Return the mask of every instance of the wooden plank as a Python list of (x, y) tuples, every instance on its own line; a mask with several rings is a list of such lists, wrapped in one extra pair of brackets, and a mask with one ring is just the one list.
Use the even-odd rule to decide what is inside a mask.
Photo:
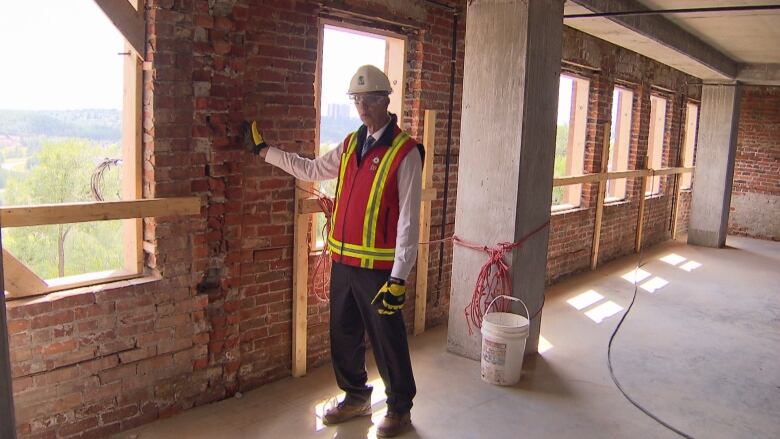
[(48, 287), (47, 283), (5, 249), (3, 251), (4, 288), (8, 293), (8, 298), (14, 298), (45, 293)]
[(686, 168), (680, 167), (673, 167), (671, 168), (663, 168), (655, 170), (652, 170), (652, 175), (658, 175), (656, 176), (665, 175), (673, 175), (684, 173)]
[[(643, 228), (644, 210), (646, 200), (647, 180), (647, 176), (642, 176), (640, 180), (640, 189), (639, 208), (636, 233), (635, 240), (635, 252), (639, 252), (641, 248)], [(649, 156), (645, 156), (645, 171), (649, 163)]]
[[(594, 231), (592, 244), (591, 261), (591, 270), (595, 270), (598, 263), (598, 258), (600, 241), (600, 237), (606, 189), (607, 184), (605, 180), (598, 181), (596, 213), (594, 224)], [(604, 138), (602, 148), (600, 175), (605, 176), (608, 169), (609, 153), (609, 144), (611, 129), (611, 122), (606, 122), (604, 129)]]
[(433, 188), (423, 188), (422, 190), (421, 197), (421, 201), (425, 202), (426, 201), (432, 201), (436, 199), (438, 194), (437, 195), (437, 190)]
[(588, 174), (577, 176), (562, 177), (558, 178), (554, 178), (553, 185), (554, 187), (571, 185), (575, 184), (597, 182), (606, 179), (606, 176), (603, 174), (596, 173), (592, 174)]
[[(425, 331), (425, 321), (427, 305), (429, 252), (429, 244), (418, 245), (415, 310), (414, 334), (418, 335)], [(422, 172), (422, 186), (423, 190), (431, 188), (433, 184), (433, 162), (435, 149), (436, 111), (425, 110), (423, 142), (426, 148), (425, 161)], [(422, 201), (419, 220), (419, 242), (428, 242), (430, 237), (431, 201)]]
[(649, 169), (643, 169), (641, 170), (633, 170), (625, 171), (611, 172), (607, 173), (607, 179), (611, 180), (623, 178), (634, 178), (648, 176), (652, 173)]
[(130, 2), (126, 0), (93, 0), (97, 4), (125, 38), (135, 52), (143, 59), (145, 55), (145, 23), (142, 10), (140, 11)]
[[(124, 83), (122, 137), (122, 200), (137, 200), (142, 198), (142, 148), (141, 144), (142, 132), (142, 60), (130, 50), (129, 44), (125, 43), (129, 53), (124, 60)], [(122, 220), (124, 267), (129, 271), (135, 273), (142, 273), (144, 268), (143, 247), (143, 219), (138, 218)]]
[(91, 202), (5, 207), (0, 208), (0, 224), (4, 227), (20, 227), (41, 225), (62, 224), (93, 221), (169, 216), (200, 214), (200, 197), (181, 197), (179, 198), (165, 198), (123, 201)]
[(308, 259), (309, 253), (308, 240), (310, 215), (300, 214), (301, 201), (308, 195), (298, 187), (311, 188), (311, 183), (296, 180), (295, 198), (294, 251), (293, 280), (293, 307), (292, 362), (292, 375), (297, 378), (306, 375), (307, 337), (308, 275)]

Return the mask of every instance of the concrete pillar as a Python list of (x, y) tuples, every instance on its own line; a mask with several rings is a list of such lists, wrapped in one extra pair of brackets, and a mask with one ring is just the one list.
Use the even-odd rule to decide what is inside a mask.
[(711, 247), (723, 247), (726, 240), (733, 179), (739, 116), (739, 104), (742, 86), (738, 85), (703, 85), (696, 155), (696, 163), (688, 237), (689, 244)]
[[(13, 403), (13, 399), (8, 335), (7, 326), (7, 321), (5, 304), (4, 279), (2, 261), (0, 257), (0, 439), (12, 439), (16, 437), (15, 420)], [(1, 237), (0, 239), (0, 249), (2, 246)]]
[[(468, 2), (458, 185), (455, 234), (464, 240), (490, 246), (503, 242), (514, 242), (549, 220), (550, 214), (559, 80), (561, 61), (563, 0), (475, 0)], [(487, 259), (485, 253), (454, 245), (452, 283), (448, 331), (448, 349), (457, 354), (476, 359), (480, 358), (481, 336), (478, 329), (470, 336), (463, 310), (471, 300), (478, 272)], [(546, 228), (505, 258), (511, 269), (514, 296), (524, 300), (532, 314), (543, 301), (549, 228)], [(540, 321), (538, 316), (532, 323), (525, 352), (536, 352)], [(517, 312), (522, 308), (513, 304), (513, 310)]]

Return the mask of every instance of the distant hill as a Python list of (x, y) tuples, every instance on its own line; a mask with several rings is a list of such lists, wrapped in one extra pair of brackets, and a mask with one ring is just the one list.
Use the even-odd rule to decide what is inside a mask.
[(32, 136), (66, 138), (82, 138), (102, 142), (118, 142), (121, 138), (121, 114), (119, 110), (87, 109), (83, 110), (45, 111), (0, 110), (0, 136), (21, 136), (28, 137)]

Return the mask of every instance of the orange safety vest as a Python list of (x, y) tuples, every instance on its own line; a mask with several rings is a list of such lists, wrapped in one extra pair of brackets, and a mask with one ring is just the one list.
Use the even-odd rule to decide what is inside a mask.
[[(392, 138), (386, 131), (368, 151), (358, 164), (359, 137), (365, 138), (365, 132), (361, 137), (358, 131), (351, 133), (344, 141), (341, 157), (335, 202), (328, 243), (333, 261), (353, 266), (374, 269), (392, 269), (394, 259), (399, 215), (399, 199), (397, 173), (399, 166), (408, 153), (416, 149), (418, 143), (396, 125), (392, 123), (386, 130), (391, 130)], [(389, 145), (383, 139), (393, 138)]]

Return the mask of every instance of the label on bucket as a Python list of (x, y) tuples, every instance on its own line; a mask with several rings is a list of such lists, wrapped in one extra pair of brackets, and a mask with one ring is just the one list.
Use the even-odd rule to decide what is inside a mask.
[(482, 356), (484, 361), (495, 365), (502, 366), (506, 363), (506, 343), (498, 343), (487, 339), (483, 339), (482, 350)]

